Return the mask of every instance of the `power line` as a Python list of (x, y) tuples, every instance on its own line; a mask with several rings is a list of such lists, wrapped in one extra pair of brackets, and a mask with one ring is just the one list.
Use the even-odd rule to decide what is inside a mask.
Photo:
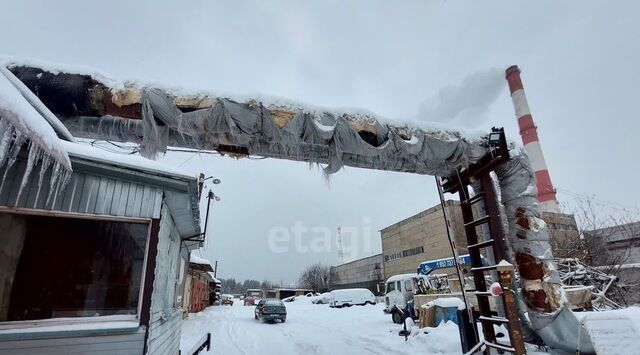
[(576, 198), (581, 198), (587, 200), (591, 200), (608, 207), (625, 211), (629, 211), (629, 210), (633, 211), (640, 212), (640, 208), (636, 207), (628, 206), (615, 202), (605, 200), (597, 198), (597, 197), (570, 191), (566, 189), (562, 189), (558, 188), (557, 190), (562, 193)]

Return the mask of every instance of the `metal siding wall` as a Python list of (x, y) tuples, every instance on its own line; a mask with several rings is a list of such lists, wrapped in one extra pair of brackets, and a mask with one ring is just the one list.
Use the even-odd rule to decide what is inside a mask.
[(178, 235), (177, 230), (169, 210), (166, 204), (162, 204), (160, 226), (158, 238), (158, 249), (154, 284), (151, 303), (149, 332), (147, 343), (148, 354), (176, 354), (179, 350), (179, 340), (181, 332), (182, 309), (175, 306), (175, 292), (173, 292), (177, 278), (181, 241)]
[[(26, 208), (118, 216), (150, 218), (155, 218), (159, 216), (163, 190), (153, 186), (145, 186), (131, 182), (74, 171), (71, 179), (65, 188), (47, 202), (50, 187), (51, 169), (47, 170), (43, 178), (43, 185), (39, 187), (40, 167), (34, 168), (21, 195), (20, 200), (16, 203), (17, 196), (26, 167), (26, 161), (18, 160), (8, 172), (5, 180), (0, 189), (0, 206)], [(6, 165), (0, 169), (0, 178), (6, 173)]]
[(50, 355), (77, 354), (130, 354), (141, 355), (143, 352), (145, 329), (141, 328), (136, 332), (132, 333), (105, 335), (92, 335), (88, 336), (78, 335), (65, 337), (15, 340), (0, 340), (0, 354), (7, 355), (45, 354)]

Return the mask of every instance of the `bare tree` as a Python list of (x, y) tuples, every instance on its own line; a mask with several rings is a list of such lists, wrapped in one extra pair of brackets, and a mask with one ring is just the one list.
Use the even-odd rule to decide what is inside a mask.
[[(600, 272), (604, 275), (620, 276), (623, 265), (629, 262), (631, 244), (640, 230), (640, 223), (632, 223), (632, 217), (629, 213), (618, 216), (605, 213), (600, 209), (595, 208), (592, 198), (576, 198), (575, 210), (574, 215), (577, 223), (574, 231), (567, 231), (568, 228), (549, 228), (549, 236), (555, 258), (576, 259), (588, 268), (592, 267), (596, 283), (604, 284), (608, 282), (603, 278), (595, 277), (595, 273)], [(629, 301), (638, 295), (632, 294), (635, 285), (624, 282), (618, 282), (606, 287), (606, 296), (620, 305), (627, 305)]]
[(325, 292), (329, 290), (330, 267), (321, 263), (317, 263), (312, 265), (307, 266), (304, 271), (300, 274), (298, 282), (300, 286), (306, 288), (311, 289), (317, 292)]

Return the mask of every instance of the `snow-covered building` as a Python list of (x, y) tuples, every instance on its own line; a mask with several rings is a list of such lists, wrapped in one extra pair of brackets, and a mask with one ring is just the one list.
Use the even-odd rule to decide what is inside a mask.
[(215, 296), (215, 278), (213, 274), (213, 268), (210, 262), (206, 259), (190, 254), (189, 265), (185, 285), (185, 298), (183, 308), (185, 312), (185, 316), (189, 313), (194, 313), (202, 311), (214, 301), (215, 297), (212, 297), (212, 291)]
[(189, 252), (201, 243), (186, 238), (200, 235), (197, 179), (140, 157), (110, 153), (76, 141), (38, 99), (12, 80), (10, 72), (0, 69), (0, 121), (0, 354), (114, 353), (123, 354), (176, 354), (179, 349), (182, 300)]
[(371, 256), (355, 260), (335, 266), (331, 266), (330, 271), (330, 289), (360, 288), (367, 288), (375, 294), (380, 295), (384, 294), (384, 261), (382, 253)]

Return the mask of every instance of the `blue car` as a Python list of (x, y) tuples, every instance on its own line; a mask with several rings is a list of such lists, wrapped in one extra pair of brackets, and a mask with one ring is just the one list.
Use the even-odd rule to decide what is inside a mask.
[(286, 308), (284, 304), (281, 300), (277, 299), (270, 298), (260, 300), (255, 309), (254, 315), (256, 320), (264, 320), (275, 321), (279, 319), (283, 324), (286, 320), (287, 313)]

